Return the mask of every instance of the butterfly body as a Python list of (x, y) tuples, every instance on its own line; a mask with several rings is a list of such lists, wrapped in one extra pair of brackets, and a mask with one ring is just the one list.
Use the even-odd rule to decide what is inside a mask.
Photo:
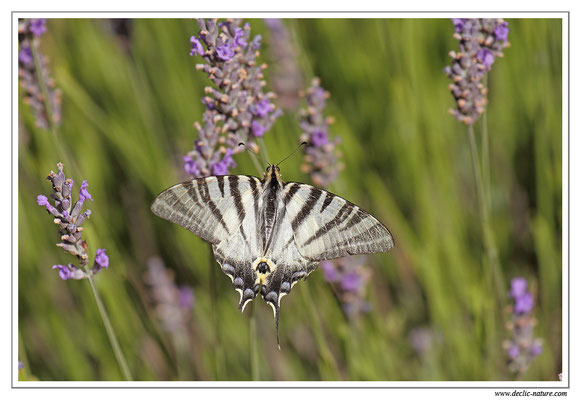
[(240, 293), (239, 307), (242, 312), (244, 307), (259, 294), (273, 309), (277, 326), (281, 298), (288, 293), (295, 284), (315, 270), (321, 260), (337, 258), (345, 255), (382, 252), (390, 250), (394, 246), (393, 238), (388, 229), (372, 216), (357, 206), (334, 194), (307, 184), (282, 181), (278, 166), (271, 165), (267, 169), (264, 179), (244, 175), (214, 176), (187, 181), (167, 189), (156, 198), (151, 209), (157, 215), (184, 227), (212, 244), (214, 254), (223, 271), (232, 281), (234, 289)]

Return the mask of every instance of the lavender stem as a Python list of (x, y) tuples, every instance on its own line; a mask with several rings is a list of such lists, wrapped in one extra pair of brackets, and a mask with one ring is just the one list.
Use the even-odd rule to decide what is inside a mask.
[(132, 376), (120, 346), (116, 335), (107, 312), (102, 301), (92, 278), (92, 272), (86, 264), (84, 268), (87, 274), (91, 289), (96, 302), (102, 320), (105, 326), (106, 331), (112, 346), (115, 355), (119, 364), (122, 373), (126, 381), (133, 381)]
[(506, 304), (506, 296), (504, 292), (502, 283), (503, 281), (500, 269), (497, 251), (492, 231), (490, 226), (487, 197), (482, 177), (482, 173), (476, 143), (473, 125), (468, 125), (468, 133), (475, 177), (480, 216), (489, 266), (489, 270), (492, 275), (495, 288), (501, 305)]

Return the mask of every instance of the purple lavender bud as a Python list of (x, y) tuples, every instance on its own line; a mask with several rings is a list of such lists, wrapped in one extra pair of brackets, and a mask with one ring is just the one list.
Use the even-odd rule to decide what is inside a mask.
[(452, 21), (456, 32), (459, 33), (463, 30), (466, 19), (464, 18), (453, 18)]
[(60, 278), (63, 280), (68, 280), (71, 276), (71, 270), (67, 267), (69, 266), (61, 265), (53, 265), (52, 269), (58, 269)]
[(179, 303), (181, 307), (185, 310), (191, 310), (194, 304), (194, 292), (192, 288), (188, 286), (184, 286), (179, 289)]
[(270, 103), (268, 99), (264, 99), (260, 101), (255, 105), (251, 105), (250, 110), (253, 114), (262, 118), (265, 118), (272, 109)]
[(231, 149), (227, 149), (223, 159), (219, 162), (215, 163), (213, 166), (213, 171), (214, 175), (227, 175), (230, 167), (235, 167), (236, 165), (233, 159), (232, 158), (233, 153), (234, 153)]
[(508, 34), (510, 30), (508, 27), (508, 22), (504, 22), (496, 27), (494, 30), (494, 34), (497, 40), (501, 40), (506, 41), (507, 39)]
[(104, 268), (108, 269), (109, 263), (109, 258), (105, 253), (106, 249), (97, 249), (96, 253), (95, 262), (98, 266), (98, 270)]
[(253, 122), (252, 120), (252, 132), (255, 137), (261, 137), (264, 135), (265, 131), (265, 129), (258, 121), (254, 120)]
[(515, 359), (519, 356), (520, 352), (518, 346), (519, 345), (514, 344), (510, 346), (508, 350), (508, 354), (511, 359)]
[(38, 195), (37, 197), (37, 201), (38, 205), (42, 206), (46, 206), (47, 208), (51, 205), (50, 204), (47, 197), (43, 195)]
[(226, 42), (216, 47), (216, 53), (218, 57), (219, 58), (224, 61), (227, 61), (231, 59), (235, 54), (231, 47), (230, 43)]
[(18, 361), (18, 369), (24, 369), (24, 364), (20, 361)]
[(534, 304), (533, 297), (531, 293), (525, 293), (525, 294), (515, 299), (514, 313), (519, 314), (525, 314), (530, 312), (533, 308)]
[(320, 147), (325, 145), (329, 143), (329, 141), (327, 133), (323, 130), (318, 129), (313, 132), (311, 136), (311, 140), (312, 144), (316, 147)]
[(31, 19), (29, 28), (32, 33), (37, 37), (39, 37), (47, 31), (46, 24), (46, 19)]
[(261, 35), (256, 35), (252, 41), (251, 44), (251, 48), (254, 50), (259, 50), (261, 46), (261, 42), (260, 44), (262, 38)]
[(184, 169), (186, 173), (192, 175), (196, 176), (199, 174), (199, 170), (195, 162), (191, 156), (186, 155), (182, 158), (184, 162)]
[(235, 30), (235, 34), (233, 42), (235, 47), (238, 47), (245, 48), (248, 44), (245, 38), (244, 37), (244, 29), (242, 28), (236, 28)]
[(87, 199), (94, 201), (91, 195), (88, 193), (87, 188), (89, 186), (87, 180), (84, 180), (81, 185), (80, 191), (79, 194), (79, 199), (82, 203), (83, 202)]
[(541, 343), (536, 342), (531, 346), (530, 351), (532, 357), (536, 357), (542, 353), (543, 352), (543, 348)]
[(191, 36), (190, 40), (191, 46), (190, 56), (198, 55), (204, 55), (204, 50), (202, 44), (196, 36)]
[(521, 277), (517, 277), (519, 278), (513, 278), (511, 281), (511, 289), (510, 293), (512, 298), (516, 299), (522, 296), (526, 293), (527, 285), (527, 283), (525, 279)]
[(477, 60), (485, 66), (487, 70), (490, 70), (492, 65), (494, 62), (494, 57), (490, 50), (486, 49), (481, 49), (477, 52), (476, 56)]
[(338, 280), (339, 279), (339, 275), (334, 265), (331, 261), (326, 260), (321, 262), (321, 267), (324, 273), (324, 277), (327, 282), (334, 282)]
[(361, 283), (360, 278), (360, 277), (356, 272), (352, 272), (344, 275), (342, 279), (341, 283), (343, 290), (344, 290), (352, 292), (356, 292), (359, 288)]
[(27, 66), (32, 66), (34, 62), (32, 51), (29, 46), (23, 44), (20, 51), (18, 59), (19, 59), (19, 62)]

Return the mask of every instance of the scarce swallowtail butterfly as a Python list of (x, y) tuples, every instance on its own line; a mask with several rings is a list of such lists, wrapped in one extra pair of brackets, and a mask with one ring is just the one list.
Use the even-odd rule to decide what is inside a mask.
[(243, 311), (245, 306), (260, 293), (264, 300), (273, 308), (278, 343), (278, 323), (281, 298), (289, 293), (294, 284), (308, 276), (322, 261), (350, 255), (385, 252), (393, 248), (394, 240), (388, 229), (374, 217), (356, 205), (332, 193), (307, 184), (294, 182), (283, 182), (278, 165), (269, 165), (262, 180), (256, 177), (243, 175), (211, 176), (190, 180), (171, 187), (162, 192), (154, 201), (151, 208), (154, 214), (184, 227), (211, 244), (216, 259), (222, 270), (232, 281), (234, 289), (240, 293), (239, 309)]

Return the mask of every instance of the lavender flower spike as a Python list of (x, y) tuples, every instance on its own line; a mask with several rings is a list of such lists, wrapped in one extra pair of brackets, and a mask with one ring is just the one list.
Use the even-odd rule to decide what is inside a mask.
[[(52, 184), (53, 193), (49, 197), (54, 201), (54, 206), (47, 196), (39, 195), (36, 200), (38, 205), (46, 208), (47, 212), (54, 217), (53, 222), (57, 225), (61, 241), (56, 245), (77, 258), (79, 262), (79, 267), (72, 264), (64, 265), (54, 265), (52, 269), (58, 270), (60, 278), (64, 280), (89, 278), (84, 268), (90, 260), (87, 253), (88, 245), (82, 238), (83, 229), (82, 224), (91, 214), (90, 210), (83, 211), (83, 203), (88, 198), (93, 199), (87, 191), (88, 182), (83, 180), (76, 203), (72, 197), (73, 179), (67, 179), (64, 173), (64, 167), (62, 163), (57, 163), (58, 173), (52, 171), (47, 178)], [(108, 267), (109, 261), (104, 249), (98, 249), (95, 259), (95, 267), (89, 272), (94, 275), (102, 269)]]
[(304, 95), (307, 107), (300, 112), (301, 120), (300, 124), (303, 134), (300, 141), (306, 141), (309, 145), (306, 150), (305, 161), (302, 166), (303, 171), (309, 173), (314, 184), (320, 186), (327, 187), (335, 178), (343, 166), (339, 163), (340, 154), (335, 147), (341, 142), (338, 137), (331, 139), (329, 136), (329, 127), (333, 123), (333, 119), (324, 117), (324, 111), (329, 93), (320, 87), (320, 80), (316, 77), (312, 82), (312, 86), (308, 89)]
[(298, 50), (297, 45), (283, 20), (279, 19), (265, 19), (265, 23), (271, 33), (268, 38), (270, 46), (268, 47), (269, 57), (273, 64), (271, 76), (271, 83), (278, 97), (278, 103), (283, 110), (295, 110), (299, 104), (299, 94), (304, 85), (304, 78), (298, 64)]
[(502, 49), (509, 46), (507, 36), (509, 31), (508, 23), (501, 19), (464, 19), (452, 19), (455, 31), (454, 36), (459, 42), (459, 52), (451, 51), (450, 55), (453, 60), (452, 65), (443, 69), (452, 82), (449, 87), (456, 101), (456, 109), (451, 109), (450, 113), (467, 125), (472, 125), (484, 111), (487, 100), (486, 96), (487, 92), (482, 82), (485, 73), (490, 70), (496, 58), (503, 57)]
[(343, 310), (346, 316), (350, 318), (354, 318), (363, 313), (370, 311), (371, 307), (370, 303), (365, 300), (365, 293), (367, 284), (371, 277), (371, 270), (365, 266), (365, 257), (354, 257), (348, 256), (332, 261), (323, 261), (321, 264), (324, 274), (324, 278), (330, 285), (335, 295), (343, 306)]
[(202, 102), (206, 107), (202, 123), (195, 123), (198, 136), (193, 149), (184, 156), (184, 169), (188, 174), (198, 177), (214, 174), (225, 175), (235, 164), (231, 156), (241, 151), (237, 143), (244, 142), (256, 150), (259, 150), (253, 139), (265, 135), (281, 112), (270, 102), (276, 95), (270, 92), (263, 93), (265, 83), (262, 71), (267, 65), (257, 63), (260, 45), (259, 35), (252, 38), (250, 24), (240, 27), (241, 21), (237, 19), (229, 19), (219, 23), (214, 19), (198, 19), (199, 34), (191, 37), (191, 55), (201, 55), (203, 63), (196, 65), (196, 69), (206, 72), (213, 86), (206, 87)]
[(40, 52), (39, 45), (40, 37), (47, 31), (45, 19), (20, 19), (18, 23), (19, 53), (18, 59), (19, 63), (18, 74), (24, 102), (28, 104), (35, 117), (36, 126), (43, 129), (48, 129), (59, 124), (61, 117), (61, 91), (55, 88), (54, 82), (47, 67), (47, 58)]
[(507, 329), (511, 335), (511, 339), (505, 341), (504, 346), (507, 352), (509, 370), (515, 373), (521, 374), (525, 372), (536, 357), (542, 353), (542, 340), (534, 337), (533, 329), (537, 322), (532, 313), (534, 302), (532, 293), (527, 291), (527, 281), (523, 278), (514, 278), (511, 282), (511, 287), (510, 294), (515, 303), (512, 309), (512, 319), (507, 325)]
[(187, 286), (179, 288), (175, 285), (173, 272), (165, 267), (162, 259), (156, 256), (149, 259), (147, 263), (148, 267), (145, 277), (145, 282), (147, 283), (149, 296), (154, 304), (156, 316), (165, 330), (171, 332), (181, 331), (185, 330), (190, 319), (190, 313), (194, 305), (195, 300), (193, 289)]

